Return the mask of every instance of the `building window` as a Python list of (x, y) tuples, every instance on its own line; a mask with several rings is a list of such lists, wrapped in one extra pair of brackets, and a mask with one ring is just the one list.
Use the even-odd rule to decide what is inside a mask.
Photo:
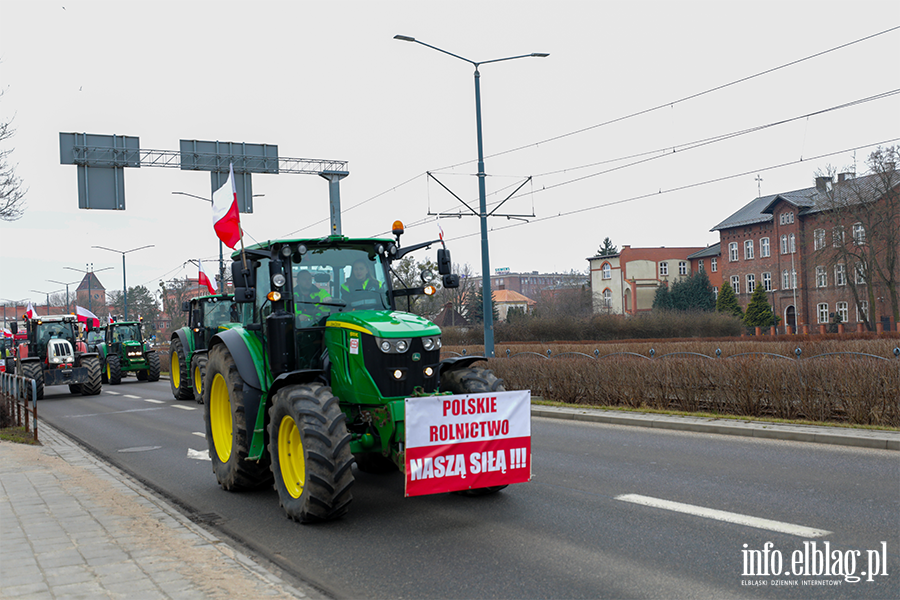
[(717, 272), (717, 258), (712, 257), (714, 258), (711, 258), (711, 272)]
[(794, 212), (785, 212), (780, 215), (780, 224), (785, 225), (790, 224), (794, 222)]
[(791, 289), (796, 289), (797, 287), (797, 274), (796, 270), (792, 269), (791, 272)]
[(790, 275), (789, 271), (785, 270), (783, 270), (782, 275), (782, 289), (789, 289), (790, 287)]
[(862, 301), (857, 305), (856, 310), (857, 321), (868, 321), (868, 301)]
[(817, 305), (817, 318), (819, 324), (827, 324), (828, 322), (829, 311), (828, 310), (828, 303), (821, 303)]
[(744, 259), (749, 260), (754, 258), (754, 245), (753, 240), (745, 240), (744, 245)]
[(746, 276), (747, 286), (747, 292), (752, 293), (755, 289), (756, 285), (755, 278), (755, 274), (749, 274)]
[(772, 291), (772, 277), (770, 272), (765, 272), (767, 273), (763, 273), (763, 285), (766, 292)]
[(832, 231), (832, 246), (836, 248), (843, 246), (844, 240), (844, 230), (843, 226), (835, 226)]
[(604, 263), (601, 268), (601, 274), (602, 279), (611, 279), (611, 265), (608, 263)]
[(839, 286), (843, 286), (847, 284), (846, 278), (845, 265), (841, 264), (835, 265), (835, 285)]
[(703, 259), (699, 259), (698, 262), (698, 270), (701, 271), (705, 270), (704, 264), (704, 260)]
[(612, 292), (608, 289), (603, 290), (603, 307), (608, 308), (612, 306)]
[(816, 286), (821, 288), (822, 287), (827, 287), (827, 275), (826, 270), (824, 266), (816, 266)]
[(760, 251), (761, 257), (770, 257), (770, 242), (768, 237), (760, 238)]
[(781, 235), (780, 240), (780, 250), (781, 254), (787, 254), (788, 250), (787, 235)]
[(680, 261), (679, 264), (679, 275), (687, 275), (687, 263), (684, 261)]
[(731, 242), (729, 245), (729, 261), (733, 262), (738, 261), (738, 244), (735, 242)]
[(814, 232), (814, 250), (822, 250), (825, 246), (825, 229), (815, 229)]
[(662, 276), (667, 276), (668, 274), (668, 266), (667, 262), (663, 262), (659, 263), (659, 275)]
[(855, 223), (852, 228), (852, 232), (853, 240), (856, 245), (861, 245), (865, 244), (866, 238), (865, 230), (864, 226), (860, 223)]
[(795, 236), (792, 232), (789, 236), (789, 250), (791, 254), (795, 253), (796, 249), (795, 240)]
[(842, 322), (847, 323), (849, 318), (848, 303), (846, 302), (837, 302), (836, 307), (836, 312), (840, 317)]
[(719, 292), (719, 288), (716, 286), (714, 286), (713, 289), (715, 298), (718, 299)]
[(855, 278), (856, 284), (866, 284), (864, 267), (862, 263), (856, 263), (855, 274)]
[(739, 276), (732, 276), (731, 279), (731, 285), (736, 295), (740, 293), (740, 287)]

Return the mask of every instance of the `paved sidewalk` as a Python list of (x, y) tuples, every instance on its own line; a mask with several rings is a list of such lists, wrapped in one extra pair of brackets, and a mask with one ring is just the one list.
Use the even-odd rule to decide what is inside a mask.
[(313, 589), (297, 589), (186, 518), (173, 507), (132, 478), (92, 456), (43, 421), (39, 424), (40, 447), (0, 441), (0, 598), (85, 598), (159, 599), (258, 598), (286, 599), (323, 598), (323, 594)]
[(731, 419), (692, 417), (585, 408), (579, 409), (538, 405), (532, 405), (532, 416), (664, 429), (740, 436), (828, 444), (900, 451), (900, 432), (849, 428), (773, 423), (757, 421), (742, 421)]

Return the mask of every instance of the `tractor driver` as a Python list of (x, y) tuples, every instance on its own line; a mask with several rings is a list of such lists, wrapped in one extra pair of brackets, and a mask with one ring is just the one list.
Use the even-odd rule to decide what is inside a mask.
[[(294, 306), (295, 314), (299, 316), (302, 321), (319, 321), (317, 320), (328, 311), (319, 303), (325, 302), (329, 302), (331, 299), (326, 290), (321, 289), (314, 285), (312, 274), (307, 270), (300, 270), (296, 276), (296, 284), (294, 296)], [(307, 327), (313, 323), (306, 323)]]
[(341, 294), (343, 299), (350, 305), (366, 300), (372, 299), (373, 295), (381, 290), (382, 284), (371, 275), (367, 261), (361, 259), (357, 259), (352, 266), (350, 275), (341, 287)]

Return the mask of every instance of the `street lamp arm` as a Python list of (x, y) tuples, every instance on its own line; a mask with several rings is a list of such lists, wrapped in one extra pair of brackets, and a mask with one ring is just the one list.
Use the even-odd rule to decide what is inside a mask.
[(419, 44), (449, 55), (469, 63), (473, 65), (477, 68), (480, 63), (473, 61), (437, 47), (426, 43), (409, 36), (395, 35), (394, 38), (398, 40), (414, 42)]
[(532, 57), (547, 57), (550, 55), (547, 53), (531, 53), (529, 54), (519, 55), (515, 56), (497, 59), (488, 60), (475, 63), (476, 67), (485, 64), (498, 62), (512, 60), (521, 58)]
[[(171, 193), (174, 195), (183, 195), (206, 201), (212, 203), (211, 199), (188, 193), (179, 191), (172, 191)], [(256, 197), (256, 195), (253, 196)]]
[(125, 254), (135, 251), (148, 248), (155, 247), (155, 245), (148, 245), (143, 247), (135, 248), (125, 251), (122, 251), (100, 246), (90, 246), (93, 248), (116, 252), (124, 255)]

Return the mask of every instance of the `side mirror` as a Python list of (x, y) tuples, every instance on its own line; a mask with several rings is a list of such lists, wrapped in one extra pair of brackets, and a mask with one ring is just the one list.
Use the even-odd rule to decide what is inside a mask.
[(256, 298), (256, 288), (234, 288), (234, 297), (233, 301), (237, 303), (250, 303), (255, 302)]
[(232, 262), (232, 279), (234, 286), (234, 302), (241, 303), (247, 303), (254, 302), (256, 298), (256, 270), (259, 265), (259, 261), (253, 261), (248, 264), (248, 268), (244, 269), (242, 262), (240, 260)]
[(445, 274), (442, 278), (442, 283), (444, 288), (451, 289), (459, 287), (459, 274)]
[(202, 319), (201, 310), (198, 308), (193, 311), (192, 316), (192, 325), (195, 327), (200, 327), (202, 324)]
[(86, 324), (86, 332), (90, 332), (93, 331), (93, 319), (87, 319)]
[(184, 312), (189, 312), (190, 310), (190, 302), (188, 301), (183, 301), (181, 306), (181, 310)]
[(18, 326), (17, 322), (14, 321), (8, 324), (11, 332), (15, 335), (18, 331)]
[(437, 250), (438, 271), (440, 275), (449, 275), (452, 269), (450, 251), (443, 248)]

